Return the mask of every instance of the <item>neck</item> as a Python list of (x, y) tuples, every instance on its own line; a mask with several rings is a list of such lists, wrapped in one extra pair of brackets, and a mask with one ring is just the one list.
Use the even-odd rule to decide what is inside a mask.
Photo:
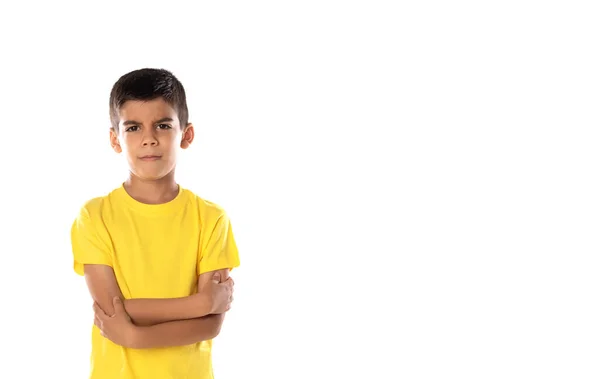
[(128, 177), (124, 184), (124, 188), (130, 196), (141, 203), (152, 204), (159, 204), (166, 203), (174, 199), (177, 195), (179, 191), (179, 187), (175, 180), (174, 171), (173, 171), (164, 177), (156, 180), (147, 180), (137, 177), (130, 172)]

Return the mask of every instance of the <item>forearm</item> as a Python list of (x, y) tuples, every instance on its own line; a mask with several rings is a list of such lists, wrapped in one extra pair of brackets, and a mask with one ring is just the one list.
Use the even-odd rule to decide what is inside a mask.
[(218, 335), (224, 318), (224, 314), (212, 314), (204, 317), (192, 319), (167, 322), (151, 326), (142, 326), (136, 327), (132, 347), (138, 349), (167, 347), (188, 345), (202, 341), (213, 339)]
[(195, 294), (188, 297), (156, 299), (152, 298), (134, 299), (127, 299), (124, 301), (125, 309), (135, 325), (142, 326), (149, 326), (171, 321), (182, 320), (187, 320), (207, 316), (210, 312), (210, 306), (208, 300), (203, 299), (201, 294)]

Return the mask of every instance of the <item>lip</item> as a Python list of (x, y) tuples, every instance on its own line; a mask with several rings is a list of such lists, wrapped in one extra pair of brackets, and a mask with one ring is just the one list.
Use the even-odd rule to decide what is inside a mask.
[(145, 161), (153, 161), (157, 160), (161, 158), (161, 156), (155, 155), (147, 155), (145, 156), (139, 157), (140, 160)]

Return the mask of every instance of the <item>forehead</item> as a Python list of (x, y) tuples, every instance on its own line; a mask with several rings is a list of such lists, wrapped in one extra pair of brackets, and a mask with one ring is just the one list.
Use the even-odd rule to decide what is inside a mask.
[(121, 122), (127, 121), (150, 122), (168, 117), (173, 119), (174, 121), (178, 121), (177, 116), (177, 112), (165, 101), (161, 98), (146, 101), (136, 100), (129, 100), (124, 103), (119, 110), (119, 117)]

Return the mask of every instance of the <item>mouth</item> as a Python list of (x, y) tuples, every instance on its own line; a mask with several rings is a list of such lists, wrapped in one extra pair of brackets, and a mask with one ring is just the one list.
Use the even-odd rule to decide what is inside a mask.
[(145, 156), (139, 157), (140, 160), (145, 161), (153, 161), (158, 160), (162, 157), (161, 156), (155, 155), (147, 155)]

